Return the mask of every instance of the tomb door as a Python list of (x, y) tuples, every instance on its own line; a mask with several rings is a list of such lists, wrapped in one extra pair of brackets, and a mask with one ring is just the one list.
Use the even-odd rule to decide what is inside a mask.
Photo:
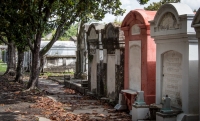
[(108, 54), (107, 59), (108, 59), (107, 62), (107, 96), (110, 98), (114, 99), (115, 89), (115, 55), (113, 54)]
[(163, 73), (162, 90), (162, 97), (166, 96), (167, 94), (171, 99), (171, 106), (179, 108), (183, 107), (182, 106), (181, 90), (182, 82), (182, 54), (178, 52), (171, 50), (172, 51), (165, 52), (163, 55)]
[(96, 93), (97, 89), (97, 58), (95, 53), (93, 56), (93, 59), (90, 61), (92, 61), (91, 64), (91, 91), (95, 93)]
[(141, 91), (141, 41), (133, 41), (130, 43), (129, 56), (129, 89), (137, 91)]

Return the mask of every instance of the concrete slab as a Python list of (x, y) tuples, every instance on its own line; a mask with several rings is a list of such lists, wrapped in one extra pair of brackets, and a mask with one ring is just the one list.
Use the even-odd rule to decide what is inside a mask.
[(39, 121), (51, 121), (51, 120), (44, 117), (38, 117), (39, 119)]

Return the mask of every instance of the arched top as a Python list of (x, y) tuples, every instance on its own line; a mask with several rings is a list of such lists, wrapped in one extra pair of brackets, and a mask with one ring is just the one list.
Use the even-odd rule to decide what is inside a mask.
[(132, 26), (130, 24), (134, 21), (135, 24), (140, 24), (149, 25), (149, 22), (147, 22), (153, 20), (154, 16), (156, 13), (156, 11), (148, 11), (141, 9), (135, 9), (137, 10), (133, 10), (128, 13), (125, 17), (123, 21), (121, 26), (122, 28), (125, 27), (130, 26), (128, 27)]
[(104, 27), (106, 28), (101, 30), (102, 36), (102, 44), (104, 49), (107, 49), (107, 53), (113, 54), (113, 53), (115, 49), (120, 47), (120, 43), (121, 45), (124, 41), (124, 35), (122, 31), (119, 26), (113, 23), (109, 23)]
[(182, 53), (179, 52), (175, 50), (170, 50), (166, 51), (162, 53), (162, 57), (166, 59), (162, 61), (164, 61), (167, 62), (165, 66), (181, 66), (182, 60), (182, 55), (183, 57)]
[(195, 15), (195, 16), (193, 20), (192, 25), (193, 27), (197, 27), (198, 26), (199, 28), (200, 24), (200, 8), (199, 8)]
[(94, 24), (91, 24), (88, 29), (87, 34), (88, 38), (87, 36), (88, 40), (98, 40), (98, 31), (96, 29)]
[(108, 38), (106, 39), (110, 38), (114, 39), (115, 37), (115, 39), (119, 38), (119, 27), (112, 23), (110, 23), (106, 25), (104, 31), (103, 33), (102, 31), (103, 37), (104, 38)]
[[(157, 12), (155, 16), (153, 21), (151, 21), (155, 24), (155, 28), (156, 27), (160, 26), (160, 24), (164, 21), (166, 21), (166, 23), (163, 23), (166, 27), (167, 26), (166, 24), (172, 24), (175, 26), (174, 28), (176, 28), (177, 25), (175, 24), (179, 24), (179, 19), (178, 19), (180, 15), (189, 14), (193, 14), (193, 12), (191, 8), (187, 5), (182, 3), (169, 3), (162, 5)], [(161, 27), (162, 26), (163, 26), (162, 24)]]
[(170, 53), (174, 58), (177, 54), (182, 55), (181, 52), (180, 52), (177, 50), (167, 50), (169, 51), (165, 51), (160, 55), (163, 55), (167, 53)]

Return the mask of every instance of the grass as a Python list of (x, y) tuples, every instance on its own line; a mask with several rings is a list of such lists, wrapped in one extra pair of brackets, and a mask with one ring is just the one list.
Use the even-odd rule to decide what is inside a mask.
[(67, 72), (55, 73), (51, 72), (47, 72), (45, 73), (40, 73), (41, 76), (60, 76), (69, 75), (73, 75), (75, 73), (73, 72)]
[[(73, 75), (74, 73), (75, 72), (70, 72), (56, 73), (48, 72), (46, 73), (42, 73), (39, 75), (48, 76), (62, 76), (66, 74)], [(0, 59), (0, 75), (1, 75), (5, 72), (7, 68), (7, 64), (2, 62)], [(24, 74), (28, 76), (29, 74), (29, 72), (25, 72)]]
[(5, 72), (7, 68), (7, 64), (2, 62), (0, 62), (0, 73), (1, 73)]

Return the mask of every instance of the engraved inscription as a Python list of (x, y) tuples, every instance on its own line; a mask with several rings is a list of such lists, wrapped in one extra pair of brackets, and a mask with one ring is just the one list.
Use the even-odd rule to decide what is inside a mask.
[(163, 59), (163, 85), (162, 96), (163, 98), (166, 94), (167, 95), (171, 98), (172, 102), (171, 106), (172, 105), (174, 107), (181, 108), (182, 106), (181, 92), (182, 80), (182, 54), (179, 53), (175, 51), (169, 51), (165, 53), (164, 52)]
[[(130, 47), (129, 56), (129, 89), (131, 89), (137, 91), (141, 91), (141, 43), (139, 47), (139, 45), (134, 45), (134, 44)], [(135, 44), (140, 43), (140, 41), (135, 41)]]

